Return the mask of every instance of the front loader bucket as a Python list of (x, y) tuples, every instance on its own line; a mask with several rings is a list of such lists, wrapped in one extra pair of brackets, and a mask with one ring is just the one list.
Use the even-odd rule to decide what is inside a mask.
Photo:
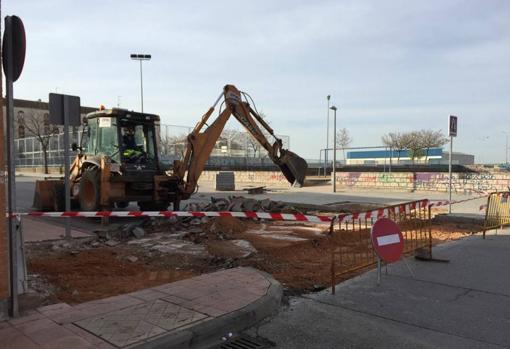
[(301, 187), (304, 185), (304, 181), (306, 174), (308, 166), (306, 161), (302, 158), (296, 154), (290, 151), (286, 150), (281, 157), (278, 164), (282, 172), (286, 178), (293, 186), (297, 187)]
[(34, 195), (33, 204), (34, 209), (40, 211), (44, 211), (53, 210), (55, 205), (55, 191), (56, 187), (63, 184), (63, 180), (56, 180), (47, 179), (43, 180), (37, 180), (35, 184), (35, 191)]

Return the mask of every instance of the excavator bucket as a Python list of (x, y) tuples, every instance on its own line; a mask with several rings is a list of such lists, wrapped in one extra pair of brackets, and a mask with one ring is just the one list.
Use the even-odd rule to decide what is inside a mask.
[(280, 158), (278, 165), (286, 178), (293, 186), (297, 187), (301, 187), (304, 185), (304, 181), (306, 174), (308, 166), (306, 161), (302, 158), (296, 154), (290, 151), (286, 150)]
[(44, 180), (37, 180), (35, 184), (35, 190), (33, 204), (34, 209), (40, 211), (44, 211), (53, 210), (55, 205), (55, 191), (57, 186), (63, 186), (63, 180), (58, 180), (46, 179)]

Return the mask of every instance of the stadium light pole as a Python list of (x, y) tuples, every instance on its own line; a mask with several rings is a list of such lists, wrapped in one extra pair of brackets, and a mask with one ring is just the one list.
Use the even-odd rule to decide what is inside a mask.
[(143, 101), (143, 76), (142, 65), (142, 61), (146, 60), (147, 61), (151, 59), (151, 55), (149, 54), (131, 54), (130, 57), (133, 60), (137, 60), (139, 61), (140, 71), (140, 79), (141, 99), (141, 110), (142, 114), (144, 112)]
[(336, 192), (336, 147), (337, 149), (336, 142), (336, 131), (337, 111), (337, 107), (333, 105), (329, 108), (334, 111), (334, 118), (333, 129), (334, 133), (333, 140), (333, 192)]

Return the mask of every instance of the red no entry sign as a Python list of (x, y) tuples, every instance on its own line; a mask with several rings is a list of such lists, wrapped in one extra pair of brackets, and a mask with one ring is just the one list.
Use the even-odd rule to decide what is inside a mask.
[(404, 248), (404, 240), (399, 226), (393, 221), (387, 218), (379, 218), (372, 227), (371, 232), (372, 243), (375, 251), (380, 258), (388, 263), (397, 261), (402, 255)]

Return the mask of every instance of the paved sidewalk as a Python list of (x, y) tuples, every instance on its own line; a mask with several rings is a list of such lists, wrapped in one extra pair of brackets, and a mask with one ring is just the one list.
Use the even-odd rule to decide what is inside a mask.
[(510, 263), (510, 229), (489, 232), (485, 241), (478, 235), (436, 247), (433, 252), (435, 257), (450, 259), (450, 263), (421, 262), (408, 258), (409, 269), (403, 261), (388, 266), (388, 276), (383, 271), (381, 286), (376, 286), (376, 272), (372, 271), (337, 285), (336, 295), (331, 295), (330, 290), (291, 299), (289, 307), (270, 322), (261, 326), (257, 334), (277, 343), (277, 348), (485, 348), (510, 348), (510, 281), (508, 270)]
[[(53, 222), (44, 220), (45, 219), (30, 217), (22, 217), (22, 229), (24, 242), (35, 242), (55, 240), (61, 240), (65, 238), (65, 226), (63, 225), (53, 224)], [(96, 234), (75, 229), (71, 229), (71, 234), (72, 238), (95, 238)]]
[(104, 348), (190, 348), (218, 341), (228, 332), (238, 332), (273, 314), (278, 311), (282, 294), (281, 286), (267, 274), (251, 268), (235, 268), (204, 275), (127, 294), (89, 302), (73, 306), (63, 303), (45, 306), (21, 318), (0, 322), (0, 347), (5, 348), (31, 349), (36, 348), (61, 349)]

